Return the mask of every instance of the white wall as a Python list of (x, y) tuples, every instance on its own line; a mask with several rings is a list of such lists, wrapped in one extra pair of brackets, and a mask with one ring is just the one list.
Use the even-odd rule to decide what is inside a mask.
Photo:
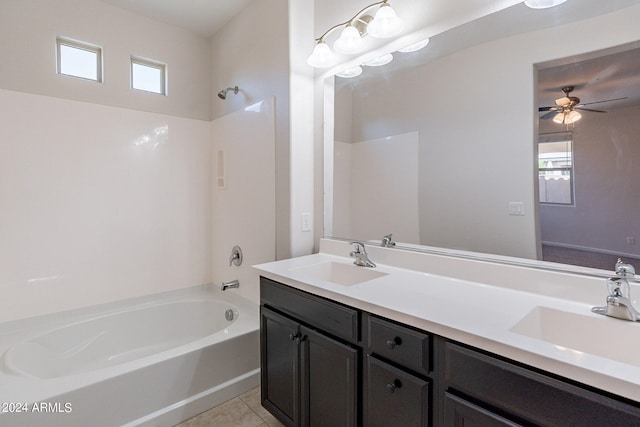
[[(291, 179), (290, 172), (291, 166), (289, 114), (290, 114), (288, 4), (288, 0), (272, 0), (268, 1), (254, 1), (244, 10), (230, 21), (213, 36), (211, 49), (213, 85), (211, 94), (212, 112), (214, 119), (244, 108), (260, 100), (275, 97), (276, 145), (277, 258), (288, 258), (291, 254)], [(219, 99), (216, 95), (219, 90), (239, 85), (240, 91), (239, 95), (230, 94), (225, 101)]]
[[(0, 140), (0, 321), (9, 320), (207, 283), (239, 278), (243, 285), (239, 292), (256, 300), (257, 279), (248, 276), (251, 264), (275, 259), (274, 215), (273, 176), (278, 171), (279, 222), (285, 222), (279, 236), (283, 253), (289, 252), (289, 159), (287, 1), (255, 2), (230, 23), (214, 42), (93, 0), (3, 0), (0, 16), (0, 108), (3, 113)], [(103, 45), (105, 57), (105, 83), (99, 84), (55, 74), (55, 35), (63, 35)], [(169, 97), (129, 90), (129, 55), (134, 53), (169, 63)], [(212, 175), (212, 144), (230, 144), (231, 183), (244, 173), (260, 183), (229, 191), (233, 199), (213, 202)], [(255, 114), (243, 110), (261, 99), (270, 100), (267, 127), (226, 117), (232, 112)], [(231, 271), (238, 276), (230, 277), (227, 263), (232, 244), (241, 244), (247, 257), (241, 269)], [(238, 83), (241, 95), (230, 94), (226, 103), (215, 96), (218, 90)], [(216, 121), (210, 122), (212, 101), (216, 103)], [(239, 213), (232, 222), (225, 222), (231, 212)], [(260, 24), (264, 25), (262, 37), (254, 32)], [(221, 221), (214, 234), (211, 223)], [(283, 15), (285, 24), (273, 26)], [(239, 230), (219, 229), (241, 225)], [(211, 90), (211, 79), (216, 81), (215, 91)], [(235, 125), (224, 128), (230, 119)]]
[[(420, 162), (430, 167), (421, 169), (420, 187), (421, 241), (426, 244), (531, 258), (535, 258), (537, 233), (535, 224), (534, 147), (536, 113), (534, 64), (626, 43), (640, 39), (640, 6), (633, 6), (623, 10), (571, 24), (493, 41), (469, 48), (406, 72), (391, 84), (380, 85), (365, 98), (353, 101), (354, 141), (419, 130), (421, 139)], [(525, 216), (508, 216), (507, 211), (510, 200), (524, 202)], [(367, 117), (369, 121), (363, 124), (362, 117)]]
[[(259, 304), (259, 277), (250, 266), (275, 260), (276, 245), (275, 168), (275, 140), (274, 99), (270, 98), (238, 111), (214, 120), (211, 127), (211, 139), (213, 143), (212, 228), (212, 277), (215, 285), (234, 280), (240, 280), (240, 288), (234, 291)], [(229, 264), (229, 258), (235, 244), (243, 250), (243, 263), (239, 266)], [(225, 152), (226, 166), (220, 167), (217, 157), (219, 151)], [(225, 178), (224, 186), (219, 185), (216, 180), (219, 175)]]
[[(0, 70), (0, 88), (121, 107), (205, 120), (210, 120), (211, 56), (208, 39), (192, 34), (185, 30), (152, 20), (96, 0), (2, 0), (0, 7), (0, 51), (2, 55)], [(56, 74), (56, 36), (65, 36), (101, 46), (103, 50), (104, 82), (99, 83)], [(166, 63), (168, 67), (168, 97), (130, 89), (130, 58), (132, 54), (150, 58)]]
[(209, 122), (0, 89), (0, 108), (3, 124), (0, 128), (0, 310), (0, 321), (9, 320), (207, 283), (211, 280), (210, 262), (211, 180)]
[(389, 136), (379, 139), (349, 143), (335, 142), (334, 161), (334, 192), (333, 228), (336, 236), (349, 236), (357, 240), (379, 239), (392, 232), (394, 240), (406, 243), (419, 244), (418, 189), (418, 165), (419, 135), (415, 132), (406, 134)]

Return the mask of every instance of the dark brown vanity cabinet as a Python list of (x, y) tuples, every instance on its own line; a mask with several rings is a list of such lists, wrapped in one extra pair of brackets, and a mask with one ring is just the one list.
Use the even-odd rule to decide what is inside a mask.
[(503, 426), (580, 427), (623, 427), (640, 426), (640, 404), (610, 397), (605, 394), (490, 354), (452, 342), (444, 341), (440, 369), (444, 391), (444, 426)]
[(384, 427), (407, 426), (426, 427), (430, 425), (431, 382), (428, 377), (431, 365), (431, 336), (427, 334), (381, 318), (366, 315), (367, 345), (363, 392), (363, 418), (365, 426), (376, 427)]
[(261, 314), (261, 361), (262, 405), (287, 426), (331, 427), (336, 426), (359, 427), (359, 390), (361, 366), (361, 349), (356, 345), (357, 335), (351, 343), (345, 336), (353, 339), (353, 331), (357, 331), (359, 316), (358, 311), (288, 288), (263, 278), (261, 284), (262, 299)]
[(618, 397), (463, 344), (452, 341), (400, 323), (383, 318), (261, 278), (261, 373), (263, 406), (288, 426), (309, 426), (424, 427), (428, 426), (453, 427), (587, 427), (640, 427), (640, 403)]

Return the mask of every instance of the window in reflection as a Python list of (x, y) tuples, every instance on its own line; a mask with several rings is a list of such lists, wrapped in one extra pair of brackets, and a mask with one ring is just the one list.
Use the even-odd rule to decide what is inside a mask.
[(542, 134), (540, 135), (538, 147), (538, 168), (540, 203), (552, 204), (573, 205), (574, 184), (573, 161), (573, 151), (572, 136), (571, 132), (561, 132), (563, 133)]

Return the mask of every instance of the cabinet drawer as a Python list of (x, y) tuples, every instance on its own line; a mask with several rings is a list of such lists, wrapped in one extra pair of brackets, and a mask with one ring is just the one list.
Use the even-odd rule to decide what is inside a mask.
[(492, 427), (522, 427), (522, 425), (506, 419), (483, 408), (466, 401), (445, 391), (445, 415), (444, 421), (446, 426), (455, 427), (475, 426)]
[(640, 425), (640, 408), (613, 399), (508, 362), (447, 341), (445, 345), (445, 358), (444, 379), (449, 390), (456, 390), (479, 401), (534, 424), (541, 426), (555, 426), (559, 427), (574, 426), (625, 426)]
[(359, 311), (355, 309), (300, 291), (265, 278), (261, 276), (260, 280), (261, 290), (261, 302), (272, 307), (314, 327), (353, 343), (358, 343), (360, 334)]
[(367, 321), (368, 341), (368, 349), (370, 353), (374, 353), (422, 374), (428, 374), (431, 367), (431, 335), (411, 329), (373, 316), (369, 316)]
[(364, 425), (371, 427), (387, 427), (405, 426), (426, 427), (430, 425), (429, 420), (430, 384), (426, 381), (392, 366), (368, 354), (366, 360), (365, 396), (364, 401)]

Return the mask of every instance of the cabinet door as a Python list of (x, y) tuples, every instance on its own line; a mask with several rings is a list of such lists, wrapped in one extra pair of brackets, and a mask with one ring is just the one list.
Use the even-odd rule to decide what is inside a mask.
[(429, 426), (429, 383), (422, 379), (381, 361), (367, 354), (366, 361), (364, 411), (363, 417), (365, 425), (369, 427), (396, 427), (401, 426), (424, 427)]
[(316, 331), (307, 328), (301, 327), (302, 340), (301, 345), (301, 372), (302, 404), (301, 425), (315, 427), (358, 426), (358, 375), (360, 355), (360, 350), (332, 339)]
[(510, 421), (491, 412), (455, 396), (445, 392), (445, 425), (452, 427), (521, 427), (521, 425)]
[(262, 404), (277, 418), (287, 426), (299, 426), (300, 404), (300, 374), (299, 359), (300, 353), (299, 336), (299, 324), (264, 307), (261, 307), (261, 392)]

